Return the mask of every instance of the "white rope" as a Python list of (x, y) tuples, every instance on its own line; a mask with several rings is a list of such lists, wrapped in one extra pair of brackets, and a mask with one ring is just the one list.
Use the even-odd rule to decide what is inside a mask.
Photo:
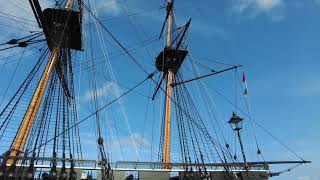
[[(114, 74), (112, 66), (110, 62), (109, 55), (106, 46), (105, 41), (104, 43), (103, 38), (101, 28), (97, 22), (96, 20), (95, 23), (98, 35), (100, 42), (100, 44), (102, 51), (107, 67), (109, 71), (109, 74), (113, 82), (112, 84), (115, 91), (117, 97), (119, 97), (121, 93), (117, 83), (117, 81)], [(123, 100), (119, 99), (118, 104), (120, 105), (120, 109), (122, 113), (126, 125), (129, 131), (129, 135), (132, 136), (133, 136), (132, 130), (131, 130), (127, 114), (123, 104)], [(140, 159), (137, 146), (130, 138), (130, 140), (134, 146), (135, 151), (138, 159)], [(93, 12), (98, 18), (98, 14), (95, 5), (95, 3), (93, 3)]]

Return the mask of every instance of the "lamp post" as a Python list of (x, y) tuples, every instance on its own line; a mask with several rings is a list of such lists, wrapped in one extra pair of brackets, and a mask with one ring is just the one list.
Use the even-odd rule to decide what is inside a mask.
[(229, 121), (230, 122), (228, 122), (233, 130), (234, 131), (236, 132), (239, 140), (241, 150), (245, 166), (246, 171), (248, 168), (246, 157), (245, 155), (244, 148), (241, 137), (240, 132), (241, 128), (242, 130), (243, 119), (238, 116), (233, 112), (232, 116)]

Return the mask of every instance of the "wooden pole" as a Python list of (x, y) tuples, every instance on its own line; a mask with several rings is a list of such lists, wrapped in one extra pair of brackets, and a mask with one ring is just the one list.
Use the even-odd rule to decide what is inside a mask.
[(237, 130), (237, 134), (239, 139), (241, 151), (242, 152), (243, 160), (245, 165), (245, 169), (248, 170), (248, 167), (246, 158), (244, 150), (244, 148), (241, 136), (240, 131), (241, 130)]
[[(18, 133), (14, 141), (14, 143), (10, 151), (10, 157), (15, 157), (15, 158), (20, 155), (19, 154), (23, 152), (26, 142), (33, 124), (39, 110), (43, 97), (45, 91), (53, 70), (58, 59), (60, 49), (59, 44), (58, 42), (58, 46), (53, 48), (48, 62), (42, 75), (38, 85), (34, 93), (31, 101), (27, 109), (22, 123)], [(64, 9), (70, 9), (72, 6), (74, 0), (68, 0), (65, 5)], [(14, 159), (8, 159), (6, 163), (8, 164), (6, 165), (12, 165), (14, 161)], [(63, 36), (64, 31), (61, 36), (63, 37)]]
[[(170, 69), (168, 70), (167, 79), (167, 85), (166, 96), (165, 113), (164, 140), (163, 153), (163, 157), (164, 169), (170, 169), (169, 162), (170, 164), (170, 146), (171, 140), (170, 142), (171, 136), (171, 103), (172, 91), (172, 87), (171, 85), (173, 81), (174, 75), (173, 71)], [(169, 12), (168, 21), (168, 30), (166, 44), (166, 48), (171, 48), (171, 39), (172, 19), (172, 8), (168, 8)], [(172, 0), (168, 0), (168, 5), (170, 5), (171, 1)]]

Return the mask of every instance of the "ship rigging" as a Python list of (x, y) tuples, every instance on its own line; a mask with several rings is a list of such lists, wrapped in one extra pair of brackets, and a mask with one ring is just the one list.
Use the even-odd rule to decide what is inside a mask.
[[(21, 38), (15, 38), (7, 41), (0, 45), (0, 52), (18, 48), (24, 49), (41, 44), (37, 61), (3, 108), (0, 115), (0, 130), (1, 154), (0, 179), (68, 179), (73, 180), (81, 178), (81, 173), (94, 171), (97, 178), (105, 180), (129, 178), (148, 179), (232, 179), (236, 180), (265, 179), (291, 170), (302, 164), (309, 163), (284, 144), (287, 149), (300, 159), (296, 161), (265, 161), (255, 135), (256, 155), (264, 161), (248, 161), (241, 133), (243, 121), (249, 118), (252, 128), (252, 119), (250, 113), (245, 112), (236, 104), (227, 99), (234, 109), (231, 118), (227, 121), (231, 126), (235, 136), (235, 146), (239, 142), (241, 153), (241, 159), (237, 155), (237, 147), (233, 148), (225, 137), (219, 139), (217, 131), (223, 134), (219, 124), (210, 126), (199, 109), (188, 84), (198, 83), (203, 92), (199, 91), (200, 95), (204, 97), (208, 94), (203, 79), (209, 78), (231, 72), (235, 73), (235, 87), (244, 87), (239, 82), (238, 70), (242, 65), (228, 65), (215, 70), (194, 60), (187, 45), (187, 39), (192, 23), (191, 18), (182, 26), (178, 26), (175, 14), (175, 0), (168, 0), (165, 5), (166, 14), (161, 28), (160, 35), (144, 41), (139, 41), (138, 45), (128, 48), (117, 36), (97, 15), (96, 8), (92, 2), (80, 0), (55, 1), (55, 8), (49, 8), (43, 9), (38, 0), (29, 0), (29, 4), (38, 26), (41, 30)], [(126, 131), (118, 127), (120, 123), (114, 123), (116, 138), (119, 142), (119, 133), (124, 134), (129, 140), (139, 156), (138, 149), (143, 146), (157, 156), (157, 161), (144, 162), (145, 161), (123, 161), (113, 162), (111, 157), (112, 151), (110, 125), (103, 124), (108, 118), (107, 114), (123, 114), (124, 124), (129, 122), (122, 100), (132, 93), (138, 93), (146, 98), (149, 103), (160, 103), (160, 136), (157, 150), (152, 143), (147, 143), (143, 138), (134, 136), (130, 129)], [(119, 89), (112, 66), (109, 60), (104, 62), (97, 62), (97, 43), (101, 46), (102, 58), (109, 59), (106, 42), (112, 42), (115, 47), (142, 73), (142, 78), (124, 90)], [(79, 116), (79, 105), (75, 83), (75, 75), (84, 69), (88, 72), (87, 85), (90, 90), (87, 94), (91, 102), (91, 111), (84, 116)], [(133, 50), (143, 47), (150, 42), (165, 40), (165, 46), (153, 61), (154, 67), (148, 68), (135, 57)], [(97, 160), (86, 159), (83, 154), (84, 148), (81, 139), (81, 125), (88, 122), (95, 125), (95, 140), (96, 150)], [(100, 75), (111, 79), (111, 85), (104, 88), (113, 90), (115, 95), (107, 101), (101, 98), (101, 93), (98, 88), (98, 79)], [(269, 166), (275, 164), (294, 164), (294, 166), (278, 172), (271, 172)], [(215, 119), (209, 96), (203, 101), (210, 116)], [(149, 94), (138, 92), (138, 88), (149, 82)], [(191, 65), (189, 70), (193, 76), (187, 78), (182, 69), (187, 63)], [(105, 63), (107, 74), (99, 74), (99, 63)], [(79, 68), (83, 64), (79, 63), (83, 56), (87, 59), (86, 66)], [(118, 103), (119, 108), (113, 112), (107, 110)], [(174, 157), (173, 149), (179, 153), (178, 158)], [(206, 69), (205, 73), (199, 73), (198, 68)], [(108, 40), (104, 42), (103, 33), (108, 36)], [(238, 114), (246, 115), (246, 119), (241, 118)], [(126, 172), (138, 172), (128, 176)], [(99, 37), (94, 39), (95, 34)], [(247, 99), (243, 97), (246, 104)]]

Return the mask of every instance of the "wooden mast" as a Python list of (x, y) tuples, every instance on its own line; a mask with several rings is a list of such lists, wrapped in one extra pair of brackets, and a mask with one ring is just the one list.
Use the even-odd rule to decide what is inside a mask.
[[(168, 163), (170, 163), (170, 146), (171, 140), (170, 142), (171, 136), (171, 103), (172, 91), (172, 87), (171, 85), (173, 81), (174, 75), (174, 73), (172, 69), (168, 69), (167, 79), (166, 96), (165, 113), (164, 140), (163, 153), (163, 157), (164, 169), (170, 169), (170, 167)], [(168, 21), (168, 29), (166, 43), (166, 48), (170, 49), (171, 47), (171, 40), (172, 20), (172, 12), (173, 8), (167, 8), (168, 14), (169, 12)], [(171, 6), (171, 0), (168, 0), (168, 6)]]
[[(35, 119), (40, 107), (43, 97), (45, 91), (51, 75), (56, 63), (57, 62), (60, 50), (60, 38), (59, 41), (57, 45), (53, 48), (47, 64), (39, 82), (39, 83), (34, 93), (31, 101), (28, 107), (24, 116), (24, 118), (18, 133), (16, 137), (15, 138), (13, 145), (10, 151), (10, 157), (16, 158), (22, 152), (23, 152), (26, 142)], [(74, 1), (75, 0), (68, 0), (63, 8), (67, 10), (71, 8)], [(13, 164), (14, 160), (15, 159), (8, 159), (6, 163), (9, 165)], [(63, 31), (60, 37), (63, 37), (64, 31)]]

